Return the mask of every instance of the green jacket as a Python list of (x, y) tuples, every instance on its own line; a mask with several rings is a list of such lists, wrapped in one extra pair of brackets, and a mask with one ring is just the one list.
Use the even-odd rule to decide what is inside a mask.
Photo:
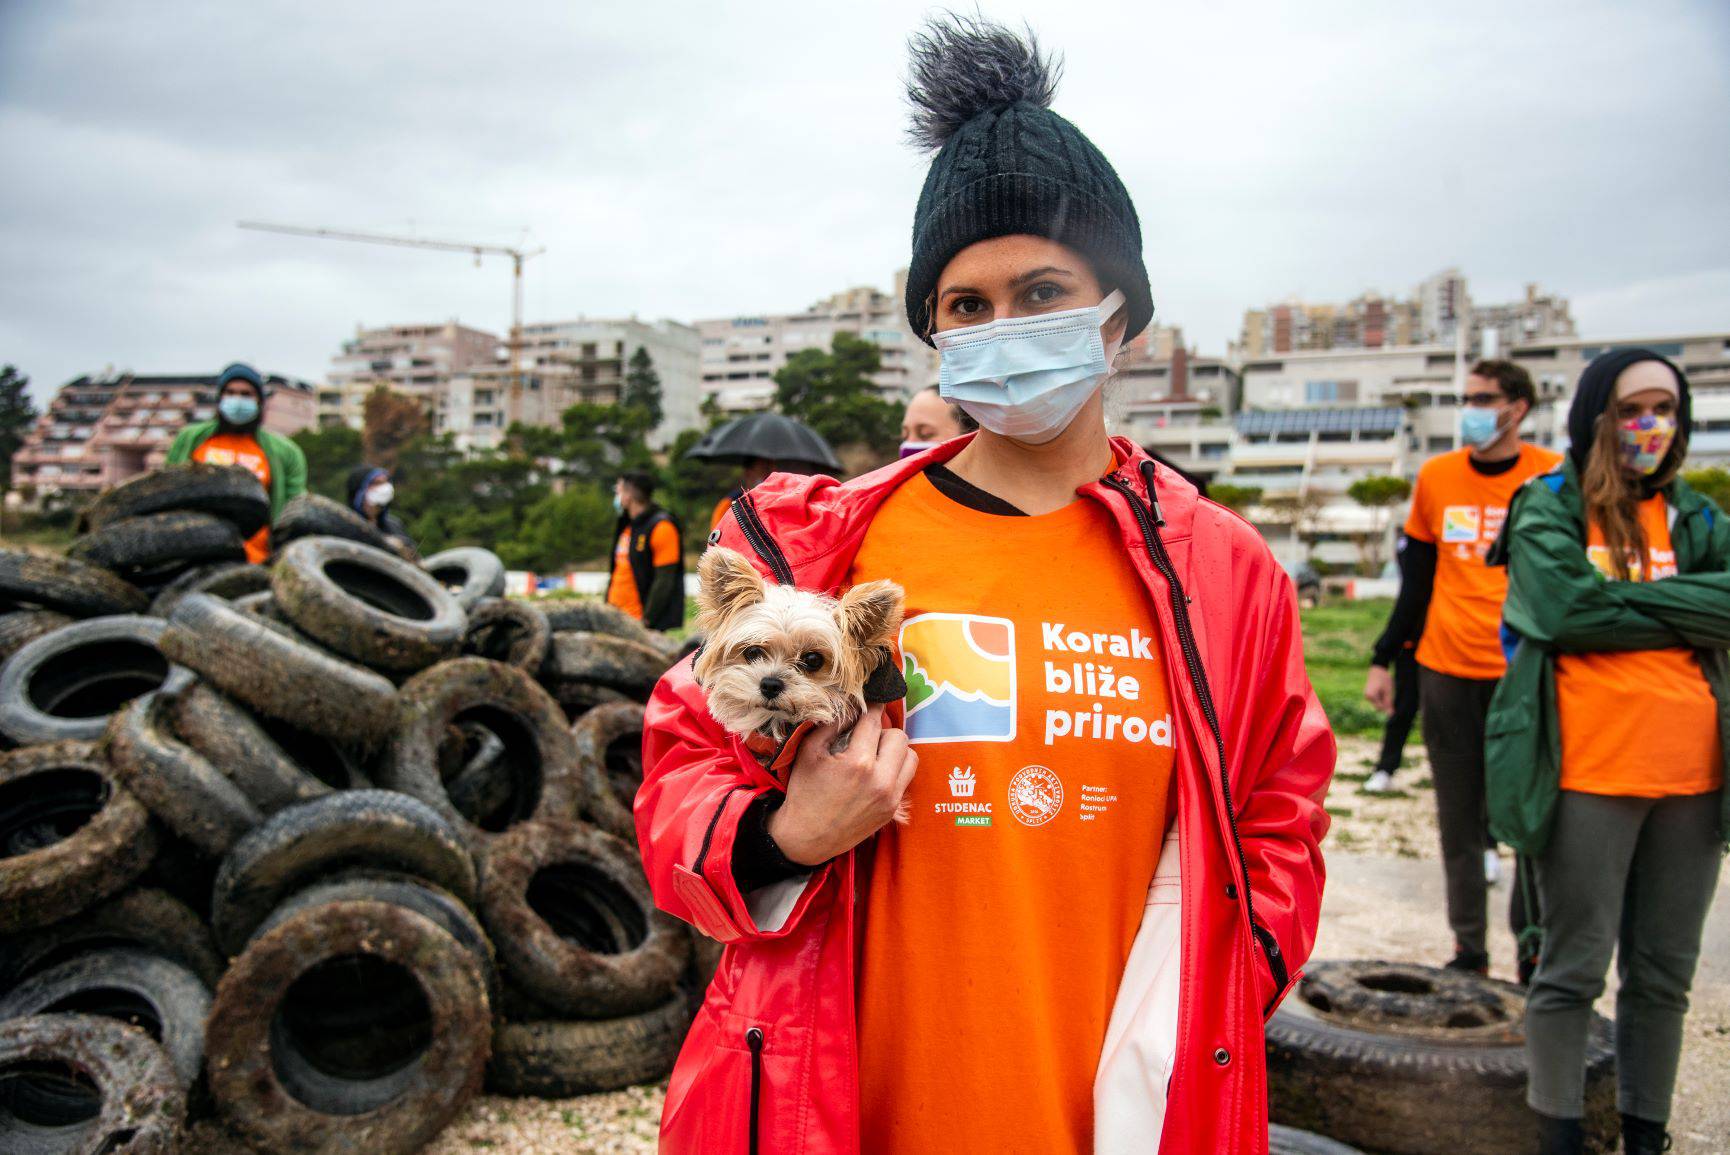
[[(1554, 671), (1556, 654), (1694, 647), (1719, 706), (1719, 723), (1725, 757), (1730, 762), (1730, 522), (1713, 502), (1678, 479), (1664, 492), (1672, 508), (1671, 531), (1678, 575), (1651, 582), (1609, 581), (1587, 560), (1583, 506), (1574, 464), (1567, 459), (1558, 469), (1527, 481), (1514, 495), (1504, 530), (1487, 557), (1488, 564), (1507, 564), (1509, 581), (1503, 612), (1504, 645), (1513, 644), (1507, 669), (1495, 692), (1486, 726), (1486, 783), (1491, 835), (1531, 857), (1543, 853), (1559, 791), (1561, 754)], [(1730, 842), (1730, 790), (1726, 790), (1721, 828)]]
[[(303, 451), (292, 439), (260, 429), (253, 434), (269, 464), (270, 476), (269, 495), (273, 522), (287, 501), (307, 490), (307, 467)], [(184, 427), (171, 444), (165, 461), (166, 465), (182, 464), (192, 460), (192, 453), (216, 433), (219, 422), (211, 420)]]

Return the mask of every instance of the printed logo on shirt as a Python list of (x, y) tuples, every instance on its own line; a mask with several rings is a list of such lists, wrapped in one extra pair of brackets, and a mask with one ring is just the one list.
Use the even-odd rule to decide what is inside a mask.
[(974, 795), (976, 784), (976, 779), (971, 767), (963, 768), (957, 767), (952, 769), (947, 780), (952, 797), (961, 798), (968, 798)]
[(1011, 780), (1008, 791), (1008, 802), (1011, 812), (1018, 821), (1029, 827), (1043, 826), (1058, 814), (1063, 805), (1064, 789), (1061, 781), (1055, 772), (1045, 766), (1032, 765), (1022, 768)]
[[(1649, 562), (1643, 566), (1636, 552), (1629, 551), (1629, 581), (1653, 581), (1677, 575), (1679, 571), (1674, 550), (1651, 547), (1648, 551)], [(1618, 577), (1614, 572), (1608, 547), (1603, 545), (1595, 544), (1587, 547), (1587, 559), (1603, 577), (1614, 580)]]
[(907, 684), (905, 729), (910, 743), (950, 741), (1013, 741), (1016, 736), (1014, 623), (1009, 619), (952, 613), (925, 613), (906, 620), (899, 635)]
[(1447, 543), (1470, 543), (1478, 540), (1480, 532), (1480, 508), (1476, 506), (1448, 506), (1443, 509), (1442, 542)]
[(955, 815), (954, 826), (991, 827), (992, 802), (984, 801), (971, 801), (975, 793), (977, 781), (973, 771), (970, 767), (953, 767), (947, 780), (952, 798), (970, 800), (933, 803), (934, 812), (939, 815)]

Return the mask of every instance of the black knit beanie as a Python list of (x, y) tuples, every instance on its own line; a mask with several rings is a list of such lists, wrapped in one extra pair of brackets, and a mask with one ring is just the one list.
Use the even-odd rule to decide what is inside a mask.
[(1658, 361), (1669, 367), (1676, 376), (1679, 391), (1677, 420), (1679, 431), (1685, 439), (1692, 432), (1690, 387), (1684, 373), (1667, 358), (1649, 349), (1637, 347), (1623, 347), (1609, 350), (1599, 355), (1582, 371), (1568, 415), (1569, 453), (1577, 470), (1583, 474), (1595, 433), (1597, 420), (1614, 399), (1617, 379), (1624, 370), (1639, 362)]
[(1126, 342), (1145, 329), (1154, 314), (1138, 218), (1125, 186), (1105, 157), (1073, 124), (1049, 109), (1061, 68), (1040, 54), (1031, 32), (1024, 38), (984, 20), (950, 16), (936, 19), (910, 41), (909, 98), (913, 106), (912, 140), (922, 147), (939, 150), (929, 169), (915, 214), (905, 306), (912, 329), (929, 343), (933, 325), (928, 306), (941, 272), (955, 255), (976, 241), (1025, 233), (1050, 238), (1085, 254), (1105, 287), (1122, 290), (1127, 302)]

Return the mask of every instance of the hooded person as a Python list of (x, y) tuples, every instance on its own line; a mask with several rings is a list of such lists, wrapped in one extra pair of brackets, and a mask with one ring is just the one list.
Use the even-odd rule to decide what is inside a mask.
[(388, 471), (379, 467), (363, 464), (351, 470), (345, 482), (349, 505), (357, 513), (380, 530), (386, 537), (398, 540), (411, 555), (416, 552), (416, 544), (404, 525), (392, 510), (395, 494), (394, 484)]
[(1571, 446), (1561, 466), (1521, 487), (1489, 562), (1507, 567), (1508, 593), (1501, 612), (1512, 656), (1490, 707), (1486, 761), (1490, 828), (1533, 864), (1541, 922), (1526, 933), (1541, 946), (1526, 1002), (1527, 1099), (1537, 1116), (1540, 1151), (1552, 1155), (1583, 1152), (1585, 1054), (1589, 1023), (1614, 951), (1620, 967), (1614, 1030), (1624, 1152), (1663, 1152), (1690, 988), (1730, 826), (1723, 785), (1730, 742), (1730, 521), (1681, 477), (1691, 428), (1688, 380), (1675, 365), (1649, 349), (1605, 352), (1583, 371), (1568, 418)]
[(613, 565), (604, 600), (652, 629), (664, 631), (677, 628), (684, 623), (685, 597), (682, 534), (675, 517), (653, 500), (656, 479), (645, 471), (626, 471), (615, 480), (614, 505), (617, 514)]
[[(307, 467), (303, 452), (293, 440), (261, 428), (270, 392), (261, 374), (245, 363), (231, 363), (217, 377), (216, 417), (184, 427), (170, 445), (164, 465), (175, 465), (189, 462), (241, 466), (253, 473), (268, 492), (273, 522), (288, 501), (306, 490)], [(247, 559), (255, 564), (265, 561), (270, 551), (269, 527), (265, 527), (246, 542)]]
[[(843, 743), (830, 727), (798, 726), (766, 767), (712, 716), (689, 661), (664, 675), (644, 713), (643, 784), (634, 801), (641, 857), (658, 905), (728, 945), (672, 1073), (660, 1131), (662, 1152), (863, 1153), (958, 1151), (1267, 1152), (1265, 1022), (1309, 955), (1319, 920), (1326, 793), (1336, 747), (1305, 672), (1295, 591), (1259, 533), (1126, 439), (1107, 436), (1103, 397), (1116, 349), (1150, 324), (1154, 305), (1130, 193), (1094, 142), (1051, 108), (1057, 69), (1028, 37), (981, 19), (937, 17), (911, 43), (915, 140), (933, 154), (913, 219), (906, 307), (911, 330), (940, 349), (940, 394), (980, 426), (850, 481), (776, 473), (734, 502), (710, 540), (749, 559), (759, 578), (703, 597), (774, 606), (772, 583), (834, 593), (849, 636), (889, 639), (909, 688), (905, 700), (869, 706)], [(823, 630), (794, 646), (743, 644), (723, 653), (761, 678), (767, 696), (825, 666)], [(901, 586), (904, 621), (873, 605), (882, 579)]]

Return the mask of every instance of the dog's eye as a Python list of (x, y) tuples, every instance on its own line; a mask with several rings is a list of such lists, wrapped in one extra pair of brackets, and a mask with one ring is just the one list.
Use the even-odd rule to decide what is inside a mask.
[(808, 673), (815, 673), (821, 670), (825, 663), (824, 655), (815, 651), (807, 651), (800, 656), (800, 663)]
[(748, 663), (754, 663), (762, 660), (767, 656), (766, 651), (763, 647), (757, 646), (748, 646), (742, 652), (742, 658)]

